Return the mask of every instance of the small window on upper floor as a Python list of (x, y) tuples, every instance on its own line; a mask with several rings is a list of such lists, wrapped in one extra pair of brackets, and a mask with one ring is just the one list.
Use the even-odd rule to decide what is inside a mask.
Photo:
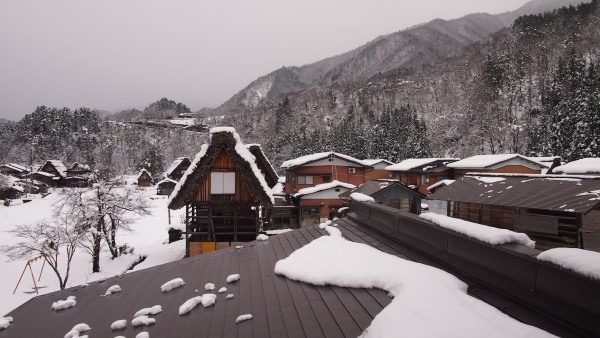
[(305, 184), (312, 185), (313, 183), (313, 176), (298, 176), (297, 179), (297, 184)]
[(235, 172), (211, 172), (211, 195), (235, 194)]

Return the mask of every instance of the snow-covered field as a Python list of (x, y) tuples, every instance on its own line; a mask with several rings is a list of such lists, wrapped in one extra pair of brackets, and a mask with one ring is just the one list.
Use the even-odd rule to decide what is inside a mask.
[[(132, 225), (133, 232), (121, 232), (117, 240), (120, 245), (126, 243), (135, 248), (132, 254), (123, 255), (112, 261), (108, 252), (104, 250), (101, 257), (101, 272), (92, 274), (91, 256), (80, 248), (73, 259), (70, 276), (67, 287), (83, 284), (106, 278), (126, 272), (131, 265), (139, 260), (141, 256), (147, 256), (143, 262), (135, 266), (134, 270), (142, 269), (180, 259), (185, 255), (185, 241), (179, 241), (167, 245), (169, 225), (168, 221), (167, 196), (157, 196), (155, 188), (151, 187), (143, 191), (152, 199), (151, 206), (151, 215), (139, 217)], [(30, 224), (50, 217), (55, 204), (62, 196), (61, 189), (53, 189), (51, 194), (44, 198), (34, 198), (31, 202), (7, 207), (0, 205), (0, 246), (13, 244), (17, 239), (4, 232), (20, 224)], [(9, 261), (5, 255), (0, 252), (0, 317), (36, 295), (31, 274), (28, 268), (14, 296), (13, 291), (26, 265), (26, 261)], [(47, 264), (44, 268), (39, 283), (37, 279), (44, 264), (41, 259), (31, 263), (40, 294), (47, 293), (59, 290), (57, 278)], [(184, 209), (171, 211), (171, 222), (173, 227), (181, 227), (181, 219)]]

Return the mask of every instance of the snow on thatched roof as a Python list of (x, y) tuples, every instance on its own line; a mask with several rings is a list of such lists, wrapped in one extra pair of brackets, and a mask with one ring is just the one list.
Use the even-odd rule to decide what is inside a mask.
[(167, 169), (166, 174), (166, 176), (172, 176), (175, 170), (184, 162), (189, 161), (190, 160), (186, 157), (179, 157), (172, 162), (171, 166)]
[(138, 175), (137, 177), (138, 181), (144, 174), (144, 173), (148, 175), (148, 176), (152, 181), (152, 176), (146, 169), (142, 169)]
[(274, 200), (272, 192), (265, 179), (256, 164), (256, 159), (242, 142), (235, 129), (231, 127), (217, 127), (210, 130), (211, 145), (206, 144), (202, 145), (201, 149), (180, 181), (176, 186), (169, 199), (169, 208), (174, 209), (178, 209), (184, 206), (191, 198), (195, 191), (197, 183), (202, 179), (209, 169), (217, 155), (223, 148), (231, 158), (236, 168), (241, 174), (249, 188), (253, 191), (256, 197), (261, 203), (270, 204), (272, 205)]
[(66, 177), (66, 173), (67, 169), (65, 165), (59, 160), (49, 160), (45, 163), (49, 163), (56, 169), (61, 177)]

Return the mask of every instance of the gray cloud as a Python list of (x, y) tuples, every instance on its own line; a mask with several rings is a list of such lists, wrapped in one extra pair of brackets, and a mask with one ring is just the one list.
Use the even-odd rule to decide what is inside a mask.
[(517, 8), (527, 0), (484, 1), (478, 0), (426, 0), (422, 1), (378, 0), (331, 0), (323, 1), (257, 0), (201, 1), (187, 0), (105, 0), (96, 2), (69, 0), (7, 0), (0, 3), (0, 117), (16, 120), (40, 105), (76, 108), (82, 106), (110, 110), (116, 110), (134, 107), (140, 108), (164, 96), (186, 104), (195, 110), (205, 106), (217, 106), (253, 80), (282, 66), (303, 65), (353, 49), (377, 37), (437, 18), (452, 19), (473, 12), (499, 13)]

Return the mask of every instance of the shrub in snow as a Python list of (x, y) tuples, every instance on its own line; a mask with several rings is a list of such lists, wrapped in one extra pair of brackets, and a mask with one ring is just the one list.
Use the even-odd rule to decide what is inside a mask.
[(216, 295), (214, 294), (210, 294), (204, 294), (202, 297), (202, 304), (204, 308), (214, 305), (216, 302)]
[(230, 299), (234, 298), (234, 294), (228, 294), (226, 297), (226, 299)]
[(241, 322), (244, 321), (252, 319), (254, 317), (250, 314), (243, 314), (245, 315), (241, 315), (236, 318), (236, 324)]
[(223, 287), (219, 289), (218, 292), (219, 293), (224, 293), (228, 291), (226, 287)]
[(1, 317), (0, 320), (0, 330), (1, 330), (5, 329), (9, 327), (13, 320), (13, 318), (9, 316), (10, 317)]
[(113, 293), (117, 293), (121, 291), (121, 289), (119, 285), (113, 285), (106, 291), (105, 296), (113, 294)]
[(207, 291), (211, 291), (215, 289), (215, 285), (212, 283), (209, 283), (205, 284), (205, 290)]
[(161, 312), (162, 312), (162, 306), (160, 305), (155, 305), (155, 306), (147, 308), (144, 308), (140, 310), (134, 314), (134, 318), (137, 317), (151, 315), (155, 315)]
[(139, 333), (138, 333), (135, 338), (149, 338), (150, 336), (148, 332), (144, 331)]
[(123, 319), (124, 320), (118, 320), (112, 323), (111, 326), (111, 330), (120, 330), (125, 328), (127, 324), (127, 320)]
[(264, 241), (268, 239), (270, 237), (264, 234), (259, 234), (256, 239), (256, 240), (260, 241)]
[(554, 264), (583, 276), (594, 279), (600, 280), (600, 253), (576, 248), (555, 248), (542, 252), (536, 258), (541, 261), (545, 261)]
[(76, 297), (74, 296), (68, 296), (66, 300), (60, 300), (52, 304), (52, 309), (56, 311), (65, 309), (76, 305)]
[(187, 301), (182, 304), (179, 308), (179, 314), (180, 316), (190, 312), (195, 307), (202, 302), (202, 296), (198, 296), (187, 300)]
[(167, 282), (161, 286), (161, 291), (163, 292), (167, 292), (173, 289), (183, 286), (185, 283), (182, 278), (176, 278), (172, 280), (168, 282)]
[(155, 324), (156, 322), (156, 320), (147, 316), (143, 315), (145, 316), (140, 316), (133, 319), (131, 323), (134, 327), (140, 326), (143, 325), (148, 325)]
[(238, 274), (233, 274), (229, 275), (226, 279), (227, 284), (228, 283), (231, 283), (239, 280), (240, 279), (240, 275)]
[(86, 331), (91, 330), (90, 326), (84, 323), (81, 323), (76, 325), (63, 337), (66, 338), (72, 338), (79, 337), (79, 334)]

